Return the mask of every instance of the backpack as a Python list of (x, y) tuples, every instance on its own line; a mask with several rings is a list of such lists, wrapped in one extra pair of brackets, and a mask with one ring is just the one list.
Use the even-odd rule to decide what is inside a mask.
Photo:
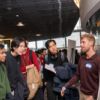
[[(69, 81), (74, 74), (75, 74), (77, 66), (74, 64), (66, 64), (66, 66), (64, 67), (59, 66), (55, 68), (56, 72), (56, 77), (55, 75), (54, 79), (53, 83), (54, 82), (53, 90), (56, 94), (60, 94), (62, 88), (65, 84), (65, 83)], [(69, 100), (79, 100), (79, 93), (77, 88), (75, 87), (69, 87), (71, 88), (67, 88), (65, 92), (65, 95), (70, 96), (70, 98), (72, 97), (76, 99), (68, 99)]]
[[(63, 84), (61, 85), (64, 86), (62, 85), (69, 81), (74, 74), (75, 74), (77, 66), (73, 64), (66, 64), (66, 66), (64, 67), (59, 66), (55, 68), (56, 72), (56, 76), (54, 77), (54, 81), (55, 87), (59, 87), (57, 86), (59, 85)], [(59, 80), (59, 81), (58, 82), (58, 80)], [(59, 84), (59, 82), (60, 82), (60, 83)], [(57, 84), (58, 84), (58, 85), (57, 85)]]

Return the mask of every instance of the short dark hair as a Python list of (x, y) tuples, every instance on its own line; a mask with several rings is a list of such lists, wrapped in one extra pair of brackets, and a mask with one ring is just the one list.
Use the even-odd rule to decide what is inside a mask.
[(46, 50), (46, 48), (42, 48), (41, 51), (41, 53), (44, 53), (42, 52)]
[(48, 50), (49, 46), (49, 45), (52, 41), (55, 45), (56, 43), (56, 41), (52, 39), (48, 40), (47, 40), (45, 44), (45, 46)]
[(26, 47), (27, 47), (27, 45), (26, 41), (23, 37), (17, 38), (19, 37), (16, 37), (12, 40), (11, 45), (11, 51), (14, 51), (14, 48), (18, 48), (21, 42), (24, 42)]
[(0, 49), (3, 49), (4, 47), (4, 45), (2, 44), (0, 44)]

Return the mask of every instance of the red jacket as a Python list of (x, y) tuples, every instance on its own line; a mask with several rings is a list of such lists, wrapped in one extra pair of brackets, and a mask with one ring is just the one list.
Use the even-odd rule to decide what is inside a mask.
[[(30, 52), (29, 48), (28, 48), (25, 54), (21, 55), (21, 67), (20, 68), (22, 73), (25, 73), (26, 71), (26, 67), (27, 65), (31, 65), (32, 64), (32, 60), (30, 58), (29, 50)], [(36, 67), (38, 70), (39, 72), (40, 68), (39, 63), (36, 55), (35, 52), (32, 52), (33, 63)]]

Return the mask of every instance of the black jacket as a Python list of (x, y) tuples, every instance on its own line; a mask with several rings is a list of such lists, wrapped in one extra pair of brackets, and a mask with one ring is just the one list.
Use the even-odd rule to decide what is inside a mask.
[[(69, 62), (67, 61), (69, 60), (62, 60), (61, 55), (61, 53), (59, 52), (55, 55), (51, 55), (49, 52), (48, 56), (47, 54), (45, 58), (45, 63), (48, 64), (53, 64), (55, 68), (58, 66), (62, 66), (62, 68), (64, 64)], [(53, 79), (55, 75), (55, 74), (50, 71), (49, 71), (44, 68), (44, 80), (47, 81), (53, 81)]]
[(29, 91), (25, 80), (24, 79), (20, 70), (20, 56), (15, 56), (17, 57), (12, 56), (10, 52), (7, 53), (6, 63), (8, 76), (9, 82), (10, 82), (11, 90), (15, 92), (14, 99), (15, 100), (24, 100), (24, 97), (25, 99), (28, 95)]
[(8, 52), (7, 55), (6, 60), (6, 64), (8, 76), (8, 78), (10, 82), (11, 89), (14, 90), (16, 86), (16, 84), (17, 82), (22, 80), (21, 74), (20, 71), (20, 67), (19, 69), (20, 65), (20, 57), (18, 56), (16, 57), (12, 56), (10, 52)]

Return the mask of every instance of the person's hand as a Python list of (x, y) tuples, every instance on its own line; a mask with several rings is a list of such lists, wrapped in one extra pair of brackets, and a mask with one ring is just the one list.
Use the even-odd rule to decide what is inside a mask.
[(61, 96), (64, 96), (64, 93), (66, 89), (67, 88), (63, 86), (61, 90)]
[(44, 82), (45, 87), (47, 84), (47, 82)]
[(28, 65), (27, 64), (26, 69), (30, 69), (30, 68), (34, 67), (34, 64), (30, 64), (32, 65)]
[(86, 99), (90, 100), (94, 100), (93, 96), (88, 96), (88, 98)]

